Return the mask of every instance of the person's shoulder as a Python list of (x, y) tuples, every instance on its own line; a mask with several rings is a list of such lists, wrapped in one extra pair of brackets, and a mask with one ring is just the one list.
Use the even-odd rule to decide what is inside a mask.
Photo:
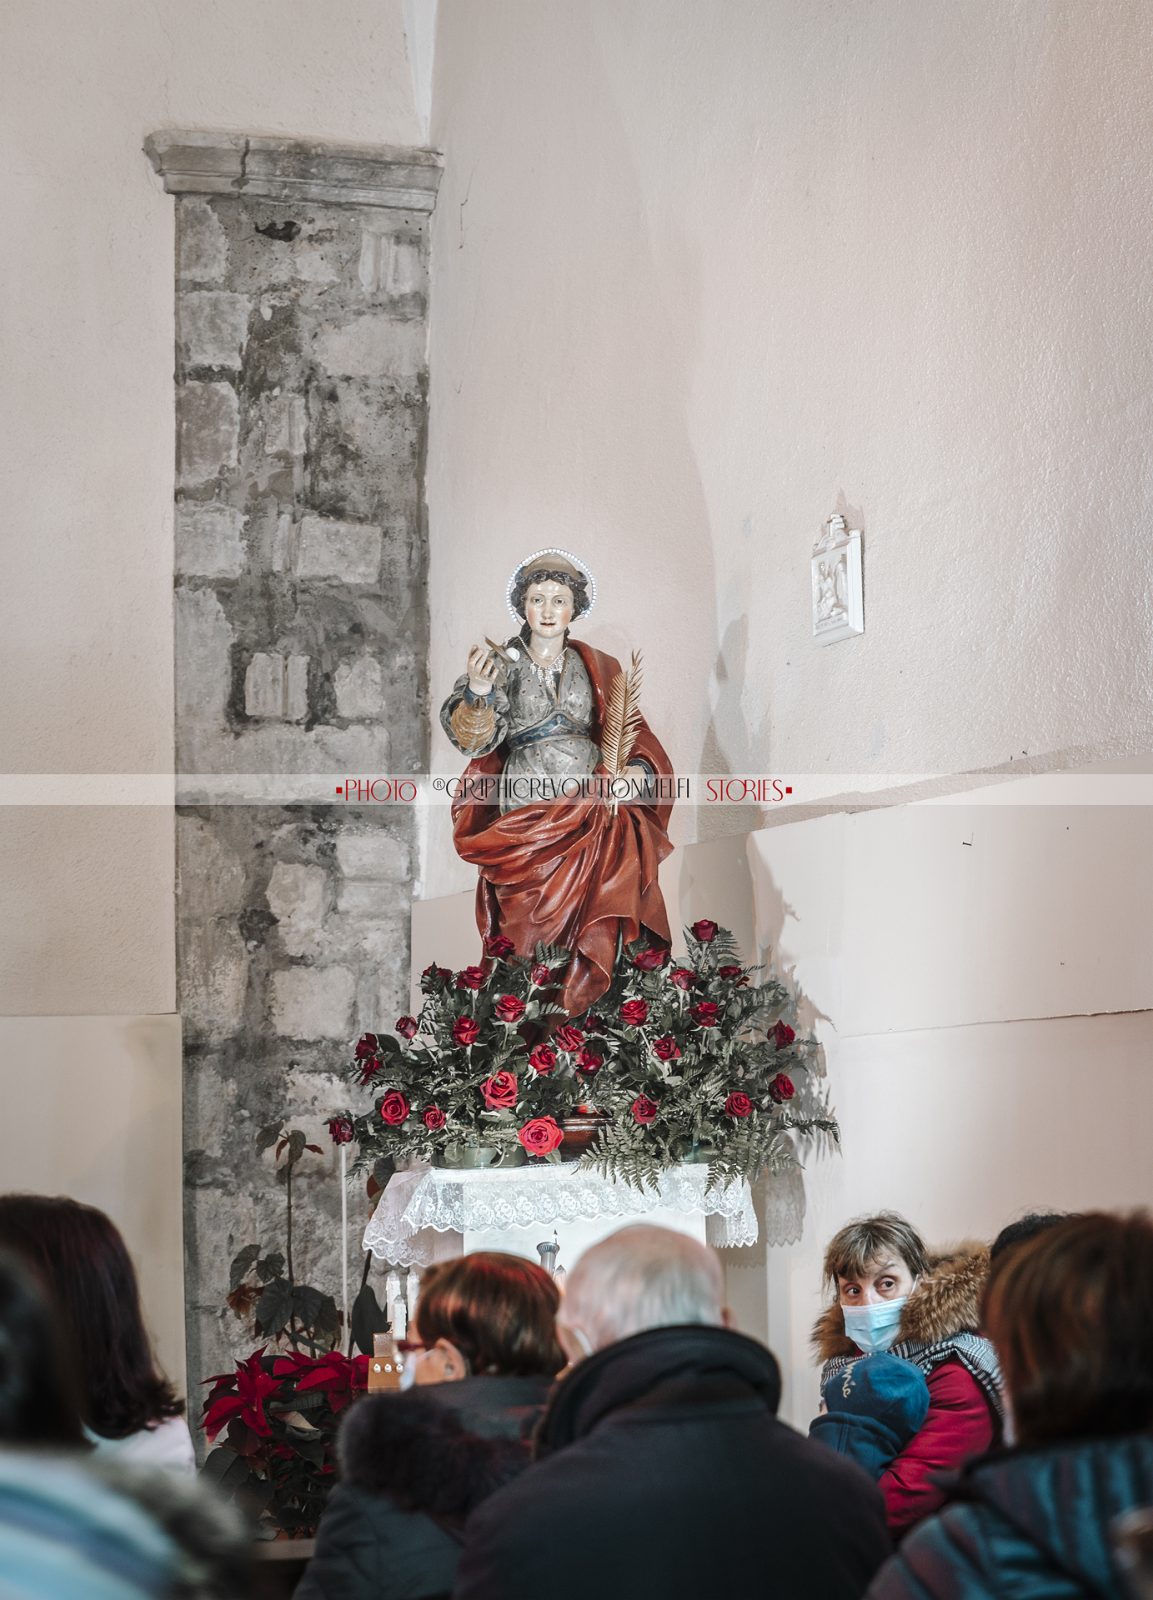
[(104, 1437), (85, 1430), (98, 1455), (117, 1459), (136, 1465), (157, 1466), (195, 1471), (195, 1452), (188, 1423), (183, 1416), (172, 1416), (120, 1439)]
[(904, 1537), (895, 1555), (887, 1562), (868, 1591), (867, 1600), (967, 1600), (994, 1594), (997, 1559), (990, 1553), (986, 1511), (981, 1505), (967, 1503), (950, 1505), (919, 1524)]

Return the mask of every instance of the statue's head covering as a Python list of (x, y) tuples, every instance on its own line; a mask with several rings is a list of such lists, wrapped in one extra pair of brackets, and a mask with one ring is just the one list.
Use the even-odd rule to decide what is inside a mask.
[(534, 553), (519, 564), (510, 577), (506, 591), (506, 598), (510, 613), (518, 623), (524, 620), (522, 607), (526, 589), (534, 582), (552, 581), (569, 585), (573, 592), (575, 605), (573, 618), (587, 616), (593, 608), (596, 596), (596, 583), (589, 568), (569, 552), (549, 547)]

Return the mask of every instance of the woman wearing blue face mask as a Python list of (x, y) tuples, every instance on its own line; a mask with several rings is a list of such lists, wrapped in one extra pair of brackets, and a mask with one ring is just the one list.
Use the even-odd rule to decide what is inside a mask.
[(837, 1296), (815, 1325), (813, 1341), (822, 1365), (822, 1386), (862, 1356), (886, 1351), (919, 1367), (929, 1388), (929, 1407), (923, 1424), (879, 1477), (891, 1531), (897, 1538), (943, 1503), (940, 1475), (955, 1471), (963, 1462), (990, 1449), (1001, 1436), (1001, 1381), (993, 1345), (979, 1333), (981, 1296), (988, 1270), (988, 1249), (969, 1243), (949, 1252), (932, 1256), (914, 1228), (894, 1212), (850, 1222), (835, 1235), (826, 1252), (823, 1275)]

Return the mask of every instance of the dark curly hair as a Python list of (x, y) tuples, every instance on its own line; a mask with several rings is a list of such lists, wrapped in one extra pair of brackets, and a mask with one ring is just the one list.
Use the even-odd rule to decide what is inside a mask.
[(572, 593), (574, 602), (573, 621), (586, 613), (590, 604), (587, 580), (582, 573), (549, 568), (544, 563), (519, 568), (510, 596), (511, 606), (524, 619), (524, 605), (528, 588), (534, 584), (550, 581), (567, 586)]
[(156, 1366), (142, 1317), (136, 1274), (129, 1252), (115, 1224), (100, 1210), (65, 1197), (0, 1194), (0, 1247), (23, 1260), (54, 1310), (77, 1377), (81, 1415), (92, 1431), (106, 1438), (122, 1438), (184, 1412), (184, 1404)]

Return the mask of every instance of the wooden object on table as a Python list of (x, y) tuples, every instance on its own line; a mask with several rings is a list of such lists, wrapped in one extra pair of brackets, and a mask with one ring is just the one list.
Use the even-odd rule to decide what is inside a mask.
[(370, 1393), (399, 1390), (403, 1368), (403, 1359), (397, 1350), (395, 1340), (390, 1333), (374, 1334), (373, 1352), (368, 1369), (367, 1388)]

